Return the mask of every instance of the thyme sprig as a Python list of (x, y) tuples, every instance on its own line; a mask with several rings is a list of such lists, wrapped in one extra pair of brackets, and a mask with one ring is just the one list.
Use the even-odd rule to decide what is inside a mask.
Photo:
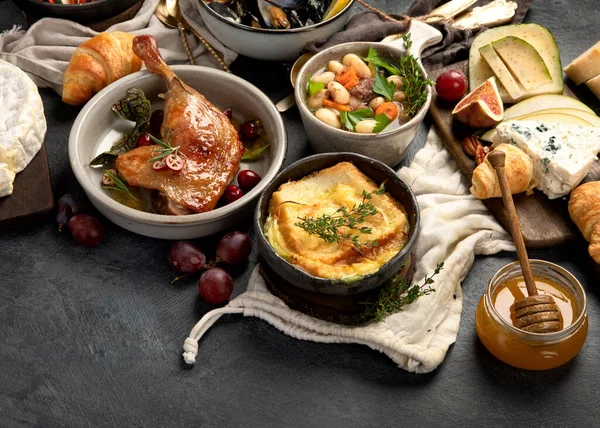
[(174, 147), (170, 145), (170, 143), (162, 141), (156, 138), (150, 134), (148, 134), (151, 139), (157, 144), (161, 146), (162, 148), (155, 150), (154, 153), (159, 153), (158, 155), (148, 160), (148, 164), (164, 158), (173, 153), (175, 157), (180, 156), (184, 158), (186, 156), (179, 152), (180, 145)]
[(385, 188), (383, 185), (378, 189), (371, 192), (362, 191), (362, 203), (355, 205), (350, 209), (344, 206), (335, 211), (333, 215), (324, 214), (317, 218), (309, 217), (297, 217), (302, 221), (295, 223), (307, 233), (316, 235), (327, 242), (330, 243), (349, 242), (357, 251), (364, 247), (376, 247), (378, 244), (376, 240), (368, 240), (361, 243), (358, 234), (351, 233), (353, 230), (366, 235), (371, 234), (372, 229), (368, 227), (359, 225), (365, 221), (367, 217), (377, 214), (377, 210), (371, 201), (373, 195), (381, 195), (385, 193)]
[(407, 54), (400, 59), (399, 69), (403, 84), (403, 91), (405, 95), (405, 107), (403, 114), (407, 120), (413, 117), (425, 103), (427, 99), (427, 87), (435, 83), (425, 76), (416, 58), (410, 52), (412, 44), (409, 32), (402, 37)]
[(124, 193), (137, 202), (137, 199), (131, 192), (127, 186), (118, 176), (108, 169), (104, 169), (102, 172), (112, 179), (114, 185), (107, 186), (102, 184), (102, 189), (119, 191)]
[(443, 269), (444, 263), (440, 262), (431, 276), (426, 276), (422, 285), (410, 285), (401, 274), (395, 275), (386, 286), (383, 287), (376, 301), (372, 303), (364, 303), (367, 305), (361, 316), (361, 323), (372, 320), (376, 322), (380, 321), (386, 316), (397, 312), (407, 305), (412, 303), (422, 296), (428, 295), (436, 291), (431, 286), (435, 282), (433, 278)]

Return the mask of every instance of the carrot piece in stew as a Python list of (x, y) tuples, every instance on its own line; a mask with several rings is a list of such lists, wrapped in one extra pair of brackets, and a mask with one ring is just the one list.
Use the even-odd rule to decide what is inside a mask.
[(345, 89), (349, 90), (355, 86), (359, 83), (359, 78), (356, 72), (353, 68), (349, 67), (345, 67), (345, 68), (338, 72), (334, 80), (340, 83)]
[(398, 115), (398, 109), (396, 105), (392, 102), (386, 102), (382, 104), (376, 109), (375, 116), (379, 115), (379, 114), (383, 113), (391, 120), (395, 119)]
[(347, 112), (351, 111), (351, 109), (348, 105), (344, 105), (336, 103), (333, 101), (326, 99), (324, 100), (323, 101), (323, 106), (333, 108), (340, 111), (347, 111)]

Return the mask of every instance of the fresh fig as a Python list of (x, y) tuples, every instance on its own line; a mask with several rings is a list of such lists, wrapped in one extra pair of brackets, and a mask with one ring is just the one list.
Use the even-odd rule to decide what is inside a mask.
[(491, 77), (463, 98), (455, 107), (452, 113), (455, 119), (474, 128), (485, 128), (493, 126), (502, 120), (504, 115), (503, 104), (496, 83), (495, 77)]

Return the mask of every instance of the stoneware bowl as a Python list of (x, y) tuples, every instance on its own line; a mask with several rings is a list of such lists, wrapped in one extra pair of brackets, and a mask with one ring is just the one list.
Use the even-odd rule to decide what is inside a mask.
[(149, 213), (130, 208), (114, 200), (100, 185), (102, 173), (101, 168), (91, 168), (88, 163), (98, 154), (107, 150), (122, 137), (123, 133), (132, 128), (133, 123), (120, 118), (111, 110), (111, 106), (125, 96), (127, 89), (134, 87), (143, 90), (155, 109), (162, 108), (164, 102), (157, 96), (167, 90), (162, 78), (145, 70), (121, 78), (101, 91), (88, 102), (78, 115), (70, 133), (69, 144), (69, 157), (74, 174), (94, 206), (110, 220), (122, 227), (138, 234), (165, 239), (187, 239), (210, 235), (235, 225), (242, 217), (251, 215), (259, 195), (279, 171), (284, 162), (287, 145), (286, 131), (281, 116), (269, 98), (253, 85), (234, 75), (206, 67), (186, 65), (170, 67), (182, 80), (202, 94), (220, 109), (232, 108), (234, 116), (240, 121), (257, 118), (262, 121), (269, 147), (258, 160), (242, 163), (239, 169), (252, 169), (262, 177), (261, 182), (243, 197), (232, 203), (205, 213), (176, 216)]
[(327, 40), (334, 34), (343, 29), (349, 19), (354, 0), (350, 0), (344, 9), (330, 19), (307, 27), (281, 30), (256, 28), (236, 23), (223, 17), (207, 6), (203, 0), (198, 0), (198, 10), (208, 30), (223, 44), (239, 54), (256, 59), (267, 60), (294, 60), (299, 57), (304, 47), (312, 42)]
[[(403, 159), (425, 116), (431, 102), (432, 94), (432, 87), (428, 88), (427, 101), (416, 115), (409, 121), (400, 127), (375, 134), (361, 134), (329, 126), (317, 119), (307, 106), (307, 93), (306, 88), (309, 75), (315, 75), (326, 66), (327, 62), (331, 60), (341, 60), (345, 54), (353, 53), (366, 58), (369, 48), (374, 47), (384, 58), (397, 62), (405, 54), (404, 43), (400, 37), (391, 37), (389, 41), (379, 42), (353, 42), (334, 46), (323, 51), (312, 57), (300, 70), (295, 87), (295, 96), (304, 126), (313, 149), (318, 153), (333, 152), (350, 152), (362, 154), (383, 162), (389, 166), (395, 166)], [(442, 37), (441, 33), (433, 27), (418, 21), (412, 21), (410, 29), (412, 43), (411, 54), (417, 58), (425, 48), (441, 41)]]
[[(401, 269), (415, 245), (419, 229), (420, 215), (416, 197), (408, 185), (390, 168), (377, 160), (353, 153), (328, 153), (314, 155), (303, 159), (293, 164), (280, 173), (265, 189), (259, 200), (255, 213), (254, 223), (261, 263), (266, 263), (268, 267), (291, 285), (307, 291), (331, 295), (345, 296), (363, 293), (378, 287), (388, 280)], [(326, 279), (314, 276), (296, 267), (277, 254), (268, 241), (264, 232), (264, 225), (268, 216), (269, 204), (273, 193), (283, 184), (291, 180), (298, 180), (310, 174), (344, 161), (351, 162), (365, 174), (379, 184), (385, 181), (386, 190), (394, 198), (402, 204), (406, 211), (410, 226), (409, 236), (406, 244), (400, 252), (377, 271), (352, 282)]]
[(72, 20), (83, 24), (93, 22), (101, 21), (115, 16), (123, 12), (135, 4), (138, 0), (97, 0), (90, 2), (79, 4), (67, 4), (51, 3), (47, 1), (31, 0), (14, 0), (19, 8), (29, 15), (36, 18), (52, 17)]

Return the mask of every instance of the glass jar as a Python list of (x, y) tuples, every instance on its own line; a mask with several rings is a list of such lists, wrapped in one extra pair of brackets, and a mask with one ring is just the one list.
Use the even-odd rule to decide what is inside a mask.
[(564, 292), (570, 294), (573, 307), (573, 319), (572, 324), (557, 332), (549, 333), (532, 333), (519, 329), (502, 317), (494, 305), (494, 297), (504, 283), (513, 278), (522, 276), (522, 271), (518, 262), (511, 263), (503, 267), (490, 279), (487, 290), (481, 298), (476, 311), (476, 329), (478, 336), (488, 351), (505, 363), (518, 368), (533, 370), (544, 370), (557, 367), (567, 362), (577, 355), (584, 343), (588, 332), (587, 303), (585, 293), (580, 283), (570, 272), (555, 264), (541, 260), (530, 260), (531, 266), (534, 276), (540, 276), (560, 285)]

